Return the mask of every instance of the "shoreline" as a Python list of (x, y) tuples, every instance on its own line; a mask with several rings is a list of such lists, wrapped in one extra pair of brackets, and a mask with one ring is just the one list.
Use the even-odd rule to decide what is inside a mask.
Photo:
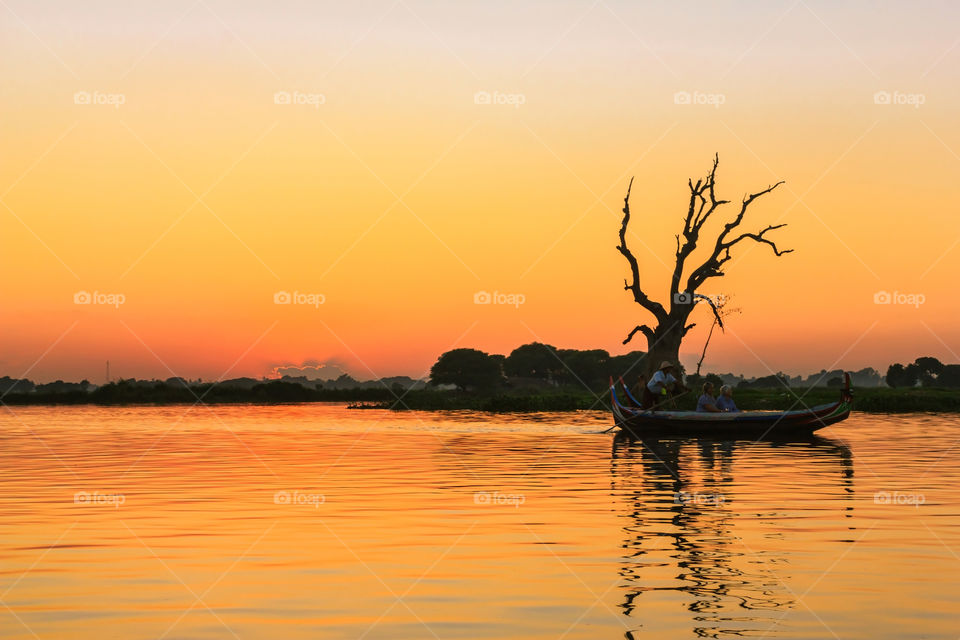
[[(608, 392), (593, 394), (581, 389), (558, 390), (547, 393), (520, 393), (512, 392), (469, 393), (431, 390), (396, 391), (385, 389), (337, 390), (312, 390), (292, 385), (273, 388), (277, 393), (213, 393), (211, 388), (151, 389), (135, 394), (120, 394), (103, 397), (96, 393), (72, 392), (54, 394), (10, 393), (0, 401), (7, 406), (72, 406), (89, 405), (105, 407), (140, 406), (213, 405), (261, 405), (327, 403), (349, 403), (347, 407), (357, 410), (374, 409), (430, 411), (470, 410), (492, 413), (570, 412), (590, 410), (611, 411)], [(854, 413), (960, 413), (960, 390), (933, 388), (892, 389), (888, 388), (854, 388)], [(733, 391), (736, 403), (742, 410), (786, 410), (807, 407), (834, 401), (838, 393), (836, 388), (817, 387), (810, 389), (746, 389)], [(693, 410), (695, 399), (690, 396), (678, 399), (677, 410)]]

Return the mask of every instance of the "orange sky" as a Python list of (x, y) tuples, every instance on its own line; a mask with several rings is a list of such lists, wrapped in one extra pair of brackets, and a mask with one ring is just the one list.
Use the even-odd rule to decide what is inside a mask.
[[(651, 320), (621, 289), (627, 266), (614, 249), (621, 201), (629, 176), (635, 174), (633, 244), (649, 294), (664, 299), (674, 240), (686, 202), (686, 178), (700, 176), (720, 153), (719, 194), (733, 201), (780, 178), (788, 183), (752, 207), (748, 227), (788, 222), (775, 238), (796, 252), (777, 260), (765, 246), (742, 247), (725, 278), (709, 283), (704, 292), (732, 294), (743, 312), (711, 346), (706, 369), (761, 374), (886, 365), (928, 354), (957, 363), (960, 340), (952, 277), (960, 263), (955, 190), (960, 164), (957, 7), (945, 3), (835, 6), (826, 2), (638, 5), (631, 3), (429, 3), (407, 1), (333, 4), (190, 2), (144, 5), (9, 2), (0, 12), (0, 232), (3, 238), (0, 328), (0, 375), (102, 381), (105, 359), (116, 376), (213, 378), (268, 374), (276, 366), (333, 361), (360, 378), (395, 374), (422, 375), (440, 352), (459, 345), (503, 353), (530, 340), (623, 353), (620, 342), (632, 325)], [(473, 304), (478, 290), (523, 295), (522, 306)], [(922, 305), (873, 303), (878, 290), (924, 296)], [(273, 303), (279, 291), (323, 295), (323, 305)], [(73, 303), (80, 291), (123, 295), (122, 305)], [(700, 311), (684, 350), (700, 350), (710, 314)], [(675, 93), (688, 91), (699, 104), (676, 104)], [(276, 93), (287, 91), (298, 104), (277, 104)], [(494, 104), (475, 103), (481, 90), (494, 94)]]

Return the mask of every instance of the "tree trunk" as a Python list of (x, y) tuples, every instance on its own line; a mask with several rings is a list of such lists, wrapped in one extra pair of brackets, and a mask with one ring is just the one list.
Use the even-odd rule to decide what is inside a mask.
[(647, 337), (648, 346), (644, 369), (648, 380), (660, 367), (663, 361), (668, 361), (674, 364), (678, 374), (680, 373), (679, 352), (683, 337), (683, 319), (671, 319), (671, 321), (656, 328), (651, 336)]

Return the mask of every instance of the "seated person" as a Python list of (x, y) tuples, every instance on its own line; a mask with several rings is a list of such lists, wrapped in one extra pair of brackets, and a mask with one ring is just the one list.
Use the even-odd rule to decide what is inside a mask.
[(645, 374), (638, 375), (636, 384), (629, 390), (632, 397), (639, 405), (642, 401), (644, 394), (644, 390), (647, 383)]
[(716, 405), (721, 411), (728, 412), (739, 412), (739, 410), (735, 404), (732, 395), (732, 389), (730, 385), (724, 385), (720, 388), (721, 394), (717, 400)]
[(713, 395), (713, 385), (709, 382), (703, 383), (703, 393), (698, 400), (696, 411), (699, 412), (722, 412), (722, 410), (716, 406), (717, 401)]

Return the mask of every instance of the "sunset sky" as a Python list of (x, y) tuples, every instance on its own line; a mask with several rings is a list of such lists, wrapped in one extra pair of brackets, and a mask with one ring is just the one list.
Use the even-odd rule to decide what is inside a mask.
[[(725, 276), (702, 290), (730, 295), (742, 312), (711, 345), (705, 368), (758, 375), (886, 365), (928, 354), (960, 363), (960, 302), (954, 294), (960, 258), (960, 216), (956, 192), (960, 170), (960, 8), (955, 3), (797, 2), (420, 2), (35, 2), (4, 0), (0, 4), (0, 265), (0, 376), (103, 381), (106, 359), (115, 377), (263, 377), (277, 368), (329, 362), (361, 379), (391, 375), (423, 376), (440, 353), (456, 346), (501, 353), (534, 339), (567, 348), (647, 349), (642, 336), (627, 347), (620, 342), (636, 323), (653, 321), (622, 289), (628, 266), (614, 248), (626, 182), (634, 175), (632, 245), (647, 293), (664, 303), (690, 177), (701, 177), (719, 153), (718, 194), (734, 202), (717, 214), (713, 229), (734, 214), (740, 197), (783, 178), (787, 184), (752, 205), (744, 230), (786, 221), (771, 237), (795, 252), (776, 259), (767, 246), (740, 246)], [(710, 323), (709, 311), (701, 310), (682, 350), (695, 362)], [(481, 291), (512, 295), (523, 304), (474, 304)], [(278, 291), (299, 294), (292, 304), (275, 304)], [(897, 293), (892, 304), (875, 304), (877, 292)]]

